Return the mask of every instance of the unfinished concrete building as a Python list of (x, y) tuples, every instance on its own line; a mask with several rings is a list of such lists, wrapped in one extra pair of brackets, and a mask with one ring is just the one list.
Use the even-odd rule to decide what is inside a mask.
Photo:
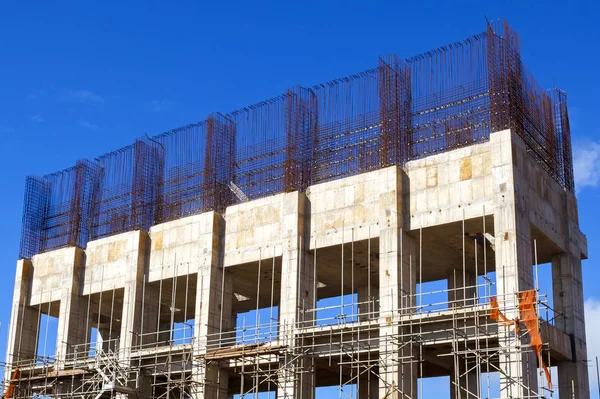
[[(522, 64), (517, 34), (500, 21), (474, 37), (404, 60), (394, 56), (382, 57), (374, 69), (312, 87), (296, 87), (277, 97), (228, 114), (212, 114), (201, 122), (167, 132), (50, 175), (27, 178), (20, 259), (17, 267), (4, 382), (5, 397), (130, 398), (196, 398), (269, 397), (311, 399), (316, 397), (421, 398), (428, 377), (447, 376), (451, 398), (589, 398), (581, 261), (587, 257), (587, 241), (580, 231), (574, 190), (566, 94), (559, 89), (542, 90)], [(552, 263), (552, 302), (538, 291), (537, 266)], [(335, 386), (335, 393), (318, 394), (323, 386)], [(441, 282), (442, 289), (428, 290), (430, 282)], [(556, 367), (558, 376), (552, 379), (547, 369)]]

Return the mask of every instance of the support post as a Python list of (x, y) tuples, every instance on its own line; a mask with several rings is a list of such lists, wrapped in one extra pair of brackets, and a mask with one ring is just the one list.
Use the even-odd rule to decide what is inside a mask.
[(283, 224), (287, 229), (283, 240), (280, 305), (279, 314), (279, 339), (281, 344), (287, 346), (285, 354), (281, 356), (280, 363), (279, 381), (277, 393), (277, 398), (314, 399), (314, 388), (311, 384), (312, 376), (311, 362), (306, 353), (300, 334), (302, 328), (312, 326), (314, 322), (314, 314), (305, 312), (305, 310), (314, 308), (313, 297), (314, 285), (313, 258), (307, 253), (309, 241), (306, 237), (305, 230), (305, 214), (307, 198), (304, 193), (296, 192), (286, 194), (284, 201), (284, 220)]
[(217, 362), (207, 362), (204, 356), (208, 351), (217, 349), (223, 345), (223, 333), (232, 327), (232, 298), (233, 294), (231, 276), (223, 266), (223, 258), (222, 254), (223, 242), (224, 220), (220, 215), (214, 213), (212, 236), (212, 247), (209, 251), (207, 263), (200, 266), (198, 271), (195, 310), (194, 345), (193, 351), (194, 359), (192, 366), (192, 399), (228, 399), (228, 372), (219, 366)]
[(565, 253), (553, 256), (552, 261), (553, 295), (556, 326), (571, 337), (572, 351), (574, 358), (570, 361), (565, 361), (557, 363), (558, 375), (558, 384), (560, 392), (571, 392), (574, 388), (574, 399), (589, 398), (589, 380), (587, 358), (587, 351), (585, 331), (584, 304), (582, 281), (581, 256), (575, 253)]
[[(147, 233), (143, 231), (136, 231), (130, 255), (131, 263), (129, 271), (125, 276), (119, 345), (119, 359), (128, 361), (132, 350), (138, 348), (140, 344), (146, 345), (151, 343), (156, 339), (145, 333), (156, 331), (156, 305), (152, 306), (157, 295), (151, 295), (151, 289), (147, 283), (144, 290), (144, 283), (149, 247), (149, 238)], [(144, 314), (142, 327), (142, 310)], [(143, 336), (143, 340), (139, 337)]]
[[(498, 304), (507, 317), (513, 319), (518, 317), (518, 292), (534, 288), (533, 271), (533, 248), (531, 236), (531, 227), (526, 199), (524, 194), (527, 183), (517, 170), (513, 135), (511, 131), (507, 130), (490, 135), (492, 150), (493, 199), (494, 209), (495, 258)], [(513, 326), (499, 326), (500, 361), (500, 394), (502, 398), (529, 397), (537, 394), (537, 361), (535, 353), (527, 347), (526, 335), (523, 331), (518, 337)]]
[(57, 368), (63, 368), (70, 355), (74, 353), (74, 346), (83, 344), (87, 341), (86, 332), (87, 301), (84, 300), (81, 294), (81, 288), (82, 276), (85, 265), (85, 253), (81, 248), (75, 247), (72, 247), (61, 250), (60, 254), (62, 258), (61, 267), (62, 276), (60, 290), (60, 304), (57, 330), (56, 345), (56, 352)]
[(17, 262), (13, 300), (10, 323), (7, 340), (6, 359), (7, 366), (4, 373), (5, 386), (7, 387), (15, 366), (20, 362), (35, 359), (36, 355), (35, 350), (38, 337), (38, 331), (39, 313), (37, 309), (28, 306), (28, 295), (33, 269), (31, 260), (27, 259), (22, 259)]
[(409, 336), (410, 327), (403, 326), (402, 317), (415, 311), (416, 280), (418, 267), (416, 241), (406, 230), (402, 198), (404, 176), (400, 168), (388, 168), (380, 170), (380, 201), (379, 284), (379, 308), (380, 332), (379, 353), (380, 358), (379, 375), (379, 398), (417, 398), (418, 364), (418, 346)]

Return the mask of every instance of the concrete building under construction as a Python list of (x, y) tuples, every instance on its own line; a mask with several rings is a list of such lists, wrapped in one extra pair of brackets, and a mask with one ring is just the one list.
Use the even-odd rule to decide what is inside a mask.
[[(587, 257), (587, 240), (578, 227), (566, 94), (557, 88), (543, 90), (522, 63), (518, 37), (505, 22), (495, 22), (473, 37), (406, 59), (391, 55), (380, 58), (374, 69), (311, 87), (295, 87), (277, 97), (234, 112), (211, 114), (203, 121), (138, 141), (127, 147), (46, 176), (27, 178), (20, 254), (17, 267), (4, 378), (4, 398), (224, 398), (258, 396), (307, 399), (319, 397), (316, 387), (333, 386), (339, 398), (423, 398), (423, 385), (428, 377), (448, 376), (451, 398), (589, 398), (581, 261)], [(538, 264), (552, 263), (552, 300), (538, 291)], [(443, 287), (432, 291), (431, 281)], [(553, 379), (548, 368), (558, 370)]]

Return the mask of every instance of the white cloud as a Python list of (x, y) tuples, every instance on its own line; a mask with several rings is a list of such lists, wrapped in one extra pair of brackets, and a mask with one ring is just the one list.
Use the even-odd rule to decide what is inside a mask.
[(82, 120), (78, 122), (80, 126), (85, 128), (94, 130), (98, 129), (98, 126), (89, 122), (85, 120)]
[(596, 364), (595, 362), (596, 356), (600, 357), (600, 340), (596, 339), (598, 331), (600, 331), (600, 300), (593, 297), (586, 300), (584, 305), (585, 311), (586, 332), (587, 342), (588, 364), (589, 364), (590, 392), (597, 392), (597, 381)]
[(36, 122), (40, 123), (44, 122), (44, 118), (38, 113), (34, 114), (35, 115), (30, 116), (30, 120)]
[(586, 187), (596, 188), (600, 183), (600, 143), (594, 142), (590, 143), (578, 143), (574, 145), (573, 158), (573, 162), (575, 182), (575, 188), (579, 191)]
[(88, 90), (77, 90), (75, 91), (71, 91), (58, 96), (59, 101), (96, 104), (104, 102), (104, 99), (100, 96)]

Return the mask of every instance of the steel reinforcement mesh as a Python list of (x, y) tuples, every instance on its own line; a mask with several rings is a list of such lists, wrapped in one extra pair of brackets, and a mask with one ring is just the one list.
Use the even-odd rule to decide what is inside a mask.
[(490, 132), (490, 103), (488, 81), (486, 33), (412, 57), (407, 61), (411, 71), (412, 107), (413, 128), (409, 146), (410, 159), (416, 159), (487, 140)]
[(70, 246), (85, 246), (90, 237), (90, 213), (93, 201), (93, 196), (97, 188), (100, 168), (96, 163), (88, 160), (80, 160), (74, 167), (42, 177), (28, 176), (26, 182), (25, 198), (20, 249), (20, 258), (28, 258), (36, 254), (59, 248)]
[(100, 183), (92, 211), (92, 218), (91, 239), (96, 239), (127, 231), (140, 230), (148, 230), (154, 222), (159, 198), (159, 187), (162, 177), (163, 150), (157, 143), (138, 140), (133, 144), (98, 158), (98, 162), (102, 168)]
[(411, 105), (410, 74), (406, 64), (393, 54), (385, 58), (380, 58), (378, 68), (370, 70), (344, 78), (331, 81), (312, 88), (317, 98), (319, 123), (317, 137), (314, 149), (314, 164), (312, 182), (318, 183), (364, 172), (395, 164), (403, 164), (408, 158), (407, 146), (411, 125), (410, 103)]
[(234, 183), (249, 200), (287, 191), (301, 190), (311, 183), (311, 174), (313, 146), (316, 137), (317, 121), (316, 98), (310, 90), (298, 87), (280, 96), (231, 113), (226, 116), (235, 122), (236, 130), (236, 160), (234, 178)]
[(214, 114), (202, 122), (182, 127), (160, 135), (154, 138), (164, 151), (163, 177), (159, 185), (159, 198), (155, 222), (160, 223), (208, 211), (215, 209), (221, 211), (233, 201), (232, 193), (228, 185), (233, 179), (233, 172), (235, 161), (235, 126), (232, 121), (219, 114)]
[(562, 186), (572, 192), (575, 190), (574, 183), (573, 160), (572, 153), (570, 127), (568, 115), (567, 102), (567, 96), (565, 92), (559, 89), (553, 89), (550, 91), (552, 99), (556, 147), (558, 151), (556, 155), (563, 163), (559, 166), (558, 175), (558, 179)]
[(562, 92), (554, 90), (549, 94), (538, 84), (533, 76), (526, 68), (521, 60), (519, 37), (505, 21), (499, 21), (493, 25), (489, 24), (487, 29), (488, 45), (489, 90), (492, 99), (491, 120), (494, 131), (510, 128), (526, 142), (529, 154), (553, 177), (566, 189), (573, 192), (574, 188), (572, 169), (571, 147), (568, 117), (566, 110), (566, 95)]
[(153, 224), (212, 210), (222, 212), (228, 205), (279, 193), (306, 189), (309, 185), (341, 178), (392, 165), (403, 165), (408, 161), (448, 151), (487, 140), (491, 132), (510, 128), (525, 141), (530, 155), (568, 191), (574, 191), (571, 143), (566, 94), (559, 89), (543, 90), (521, 62), (519, 36), (502, 20), (487, 25), (486, 31), (461, 41), (403, 60), (394, 55), (380, 57), (377, 68), (308, 88), (298, 86), (282, 95), (225, 115), (213, 114), (200, 123), (185, 126), (105, 155), (92, 162), (82, 162), (72, 169), (43, 177), (27, 177), (20, 256), (25, 257), (54, 248), (72, 245), (86, 246), (87, 240), (136, 229), (146, 230)]
[(222, 212), (229, 205), (233, 202), (234, 197), (229, 185), (234, 179), (236, 126), (231, 120), (224, 116), (218, 113), (209, 115), (206, 121), (206, 128), (207, 132), (205, 166), (206, 177), (202, 191), (204, 202), (206, 209)]

